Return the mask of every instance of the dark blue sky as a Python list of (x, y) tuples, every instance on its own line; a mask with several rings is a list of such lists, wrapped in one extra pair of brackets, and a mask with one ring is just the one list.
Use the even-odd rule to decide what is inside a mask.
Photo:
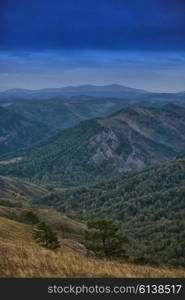
[(180, 0), (1, 0), (0, 9), (0, 60), (1, 66), (0, 73), (1, 87), (23, 87), (34, 88), (89, 83), (98, 84), (117, 83), (155, 90), (177, 90), (184, 89), (185, 75), (185, 0)]

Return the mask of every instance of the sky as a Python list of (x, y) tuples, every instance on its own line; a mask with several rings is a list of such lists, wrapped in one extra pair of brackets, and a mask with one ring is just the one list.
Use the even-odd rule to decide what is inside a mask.
[(172, 92), (185, 90), (185, 0), (179, 0), (1, 0), (0, 5), (0, 89), (19, 88), (40, 89), (38, 88), (61, 87), (71, 85), (94, 84), (98, 85), (117, 84), (154, 91)]

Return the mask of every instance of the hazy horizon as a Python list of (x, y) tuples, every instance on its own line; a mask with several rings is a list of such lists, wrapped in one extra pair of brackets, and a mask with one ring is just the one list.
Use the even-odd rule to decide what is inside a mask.
[(129, 86), (124, 84), (118, 83), (100, 84), (95, 84), (87, 83), (85, 84), (74, 84), (62, 86), (63, 85), (57, 86), (48, 86), (37, 88), (27, 88), (18, 86), (16, 87), (1, 87), (0, 85), (0, 92), (5, 92), (11, 90), (26, 90), (35, 91), (49, 89), (58, 89), (74, 87), (92, 86), (97, 87), (115, 86), (120, 86), (128, 88), (135, 89), (143, 90), (147, 92), (158, 93), (175, 93), (184, 92), (185, 90), (185, 89), (178, 90), (172, 91), (167, 91), (161, 90), (163, 91), (145, 89), (141, 87), (139, 87)]

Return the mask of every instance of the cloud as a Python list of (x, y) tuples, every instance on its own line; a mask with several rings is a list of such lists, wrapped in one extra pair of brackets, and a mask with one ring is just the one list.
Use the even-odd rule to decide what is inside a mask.
[(62, 0), (2, 0), (0, 4), (0, 44), (1, 48), (0, 57), (0, 81), (2, 86), (36, 88), (61, 86), (71, 84), (81, 84), (88, 83), (99, 84), (118, 83), (135, 87), (156, 90), (179, 90), (184, 89), (185, 75), (185, 20), (184, 16), (185, 6), (185, 0)]
[(0, 23), (1, 33), (0, 44), (5, 49), (30, 49), (34, 50), (55, 49), (92, 49), (96, 50), (100, 49), (109, 50), (152, 50), (156, 51), (169, 50), (181, 50), (185, 49), (185, 20), (184, 16), (185, 6), (185, 0), (123, 0), (96, 0), (92, 1), (84, 0), (27, 0), (4, 0), (1, 6), (1, 19)]

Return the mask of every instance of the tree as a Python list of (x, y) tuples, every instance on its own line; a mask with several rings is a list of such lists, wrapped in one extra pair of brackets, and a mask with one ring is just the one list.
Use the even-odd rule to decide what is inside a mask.
[(39, 244), (44, 247), (51, 250), (55, 250), (60, 247), (60, 244), (58, 240), (57, 233), (53, 231), (51, 227), (45, 223), (44, 222), (40, 222), (36, 227), (34, 230), (34, 237)]
[(85, 232), (85, 243), (89, 254), (91, 254), (95, 255), (99, 257), (115, 258), (124, 259), (128, 258), (128, 257), (124, 248), (123, 247), (124, 243), (128, 242), (128, 238), (118, 233), (119, 229), (119, 227), (110, 221), (103, 219), (98, 219), (100, 220), (92, 221), (87, 223), (87, 226), (89, 230)]
[(26, 222), (33, 225), (38, 224), (40, 221), (38, 217), (35, 213), (31, 211), (26, 211), (28, 212), (24, 213), (23, 217)]

